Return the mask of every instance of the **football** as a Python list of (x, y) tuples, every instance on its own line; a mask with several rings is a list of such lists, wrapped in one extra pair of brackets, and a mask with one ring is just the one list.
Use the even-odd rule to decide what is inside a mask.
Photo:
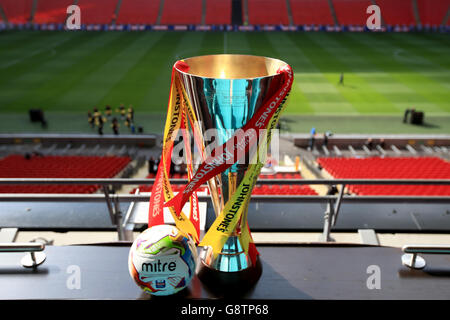
[(153, 295), (169, 295), (174, 294), (186, 288), (192, 279), (195, 272), (197, 257), (197, 252), (195, 244), (191, 237), (172, 225), (158, 225), (147, 229), (137, 237), (130, 248), (128, 263), (130, 274), (134, 281), (146, 292)]

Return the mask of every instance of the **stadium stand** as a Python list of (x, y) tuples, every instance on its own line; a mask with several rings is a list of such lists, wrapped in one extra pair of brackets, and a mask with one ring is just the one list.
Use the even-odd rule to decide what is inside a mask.
[[(450, 163), (436, 157), (425, 157), (413, 158), (409, 157), (387, 158), (374, 157), (372, 158), (319, 158), (317, 161), (329, 174), (338, 179), (450, 179)], [(416, 186), (418, 185), (349, 185), (348, 188), (350, 192), (360, 195), (409, 195), (446, 196), (450, 195), (450, 186), (428, 185)]]
[[(253, 190), (252, 194), (259, 195), (272, 195), (270, 194), (279, 195), (317, 195), (317, 192), (307, 185), (275, 185), (257, 184)], [(260, 175), (259, 178), (260, 180), (265, 179), (302, 179), (301, 173), (277, 173), (273, 175)]]
[(294, 24), (303, 25), (334, 25), (334, 22), (329, 5), (327, 0), (290, 0), (291, 7)]
[(369, 0), (332, 0), (339, 24), (344, 25), (352, 25), (365, 26), (367, 18), (366, 10), (368, 6), (372, 5), (372, 2)]
[[(28, 159), (22, 155), (10, 155), (0, 160), (0, 178), (111, 178), (115, 176), (125, 168), (131, 160), (129, 157), (124, 157), (110, 156), (106, 157), (96, 156), (41, 156), (33, 155)], [(0, 187), (0, 193), (91, 193), (96, 191), (100, 187), (90, 185), (4, 185)]]
[(66, 11), (68, 6), (72, 5), (75, 2), (72, 0), (38, 0), (37, 5), (36, 12), (34, 16), (33, 22), (38, 23), (64, 23), (66, 19), (67, 15)]
[(289, 21), (286, 3), (285, 1), (258, 0), (248, 0), (248, 16), (250, 24), (263, 25), (277, 25), (281, 24), (285, 25), (289, 24)]
[(82, 12), (81, 17), (82, 24), (110, 24), (114, 17), (114, 13), (117, 6), (118, 0), (79, 0), (77, 4)]
[[(422, 25), (426, 25), (435, 26), (441, 25), (446, 14), (449, 9), (450, 5), (450, 0), (437, 0), (433, 1), (425, 0), (417, 0), (417, 4), (419, 11), (420, 20)], [(450, 19), (447, 20), (447, 25), (450, 25)]]
[[(252, 194), (257, 195), (317, 195), (316, 191), (306, 185), (277, 185), (257, 184), (253, 190)], [(301, 174), (297, 173), (279, 173), (272, 175), (260, 175), (259, 179), (302, 179)], [(139, 192), (151, 192), (152, 188), (151, 185), (139, 186)], [(170, 179), (187, 179), (187, 174), (173, 174)], [(181, 191), (184, 185), (178, 185), (172, 184), (172, 188), (174, 192)], [(203, 187), (198, 189), (199, 192), (210, 192), (206, 187)], [(150, 174), (145, 178), (150, 179), (154, 179), (156, 174)], [(135, 189), (130, 193), (135, 193), (136, 189)]]
[(117, 19), (116, 24), (155, 24), (157, 20), (158, 14), (159, 9), (161, 1), (159, 0), (123, 0), (121, 3), (120, 10)]
[(219, 24), (231, 24), (231, 0), (208, 0), (206, 3), (206, 14), (205, 23), (208, 25)]
[[(23, 24), (31, 21), (38, 24), (57, 23), (63, 23), (67, 17), (66, 10), (69, 5), (76, 4), (80, 7), (82, 14), (82, 24), (147, 24), (202, 24), (202, 13), (205, 24), (210, 25), (232, 24), (232, 0), (173, 0), (169, 1), (157, 0), (12, 0), (0, 0), (0, 6), (9, 22), (13, 24)], [(367, 19), (366, 8), (370, 5), (375, 3), (380, 6), (382, 16), (385, 23), (392, 26), (401, 25), (417, 25), (416, 16), (420, 19), (421, 24), (425, 26), (437, 26), (443, 23), (450, 6), (450, 0), (436, 0), (432, 1), (424, 0), (375, 0), (290, 0), (286, 1), (264, 0), (247, 0), (248, 23), (258, 25), (290, 25), (290, 16), (294, 25), (335, 25), (334, 13), (340, 25), (364, 26)], [(450, 19), (446, 19), (446, 25), (450, 25)], [(37, 5), (33, 14), (33, 4)]]
[(377, 0), (376, 2), (379, 7), (381, 11), (381, 15), (387, 25), (416, 25), (416, 22), (414, 16), (413, 8), (411, 0), (398, 0), (394, 1), (390, 0)]
[(193, 0), (189, 1), (181, 0), (174, 0), (170, 1), (164, 1), (164, 5), (160, 24), (200, 24), (202, 15), (202, 0)]
[(10, 23), (18, 24), (22, 24), (30, 22), (32, 6), (33, 4), (33, 0), (23, 0), (19, 1), (15, 0), (1, 0), (0, 3), (7, 18)]

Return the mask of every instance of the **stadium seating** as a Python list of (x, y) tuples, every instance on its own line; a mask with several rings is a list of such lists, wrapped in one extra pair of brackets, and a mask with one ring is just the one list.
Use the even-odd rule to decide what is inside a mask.
[(72, 5), (75, 2), (72, 0), (40, 0), (37, 2), (37, 6), (33, 21), (33, 22), (38, 23), (64, 23), (66, 19), (67, 15), (66, 11), (68, 6)]
[(381, 15), (387, 25), (415, 25), (416, 23), (414, 16), (413, 8), (411, 0), (394, 0), (396, 1), (388, 0), (377, 0), (376, 2), (379, 7), (381, 11)]
[[(417, 2), (421, 24), (424, 25), (436, 26), (441, 25), (450, 5), (450, 0), (436, 0), (432, 1), (426, 0), (417, 0)], [(447, 20), (447, 25), (450, 25), (450, 19)]]
[[(111, 178), (117, 175), (120, 171), (124, 169), (131, 160), (129, 157), (109, 157), (87, 156), (32, 156), (29, 160), (21, 155), (10, 155), (0, 160), (0, 177), (3, 178)], [(91, 185), (4, 185), (0, 187), (0, 193), (91, 193), (96, 191), (100, 187)]]
[(206, 15), (205, 22), (207, 25), (211, 25), (216, 24), (216, 25), (225, 24), (231, 24), (231, 0), (208, 0), (206, 3)]
[(0, 3), (7, 18), (10, 23), (19, 24), (26, 23), (30, 21), (32, 5), (34, 0), (1, 0)]
[(119, 24), (155, 24), (157, 20), (158, 13), (161, 1), (159, 0), (126, 0), (122, 1), (116, 23)]
[[(257, 195), (317, 195), (316, 191), (306, 185), (275, 185), (257, 184), (254, 188), (252, 194)], [(259, 179), (303, 179), (299, 173), (278, 173), (274, 175), (260, 175)], [(152, 188), (151, 185), (139, 186), (139, 192), (151, 192)], [(187, 175), (175, 174), (171, 176), (171, 179), (187, 179)], [(172, 188), (174, 192), (181, 191), (184, 185), (176, 185), (172, 184)], [(198, 189), (199, 192), (210, 192), (204, 187)], [(149, 179), (155, 178), (155, 174), (151, 174), (146, 177)], [(135, 193), (136, 189), (135, 189), (130, 193)]]
[[(376, 157), (363, 159), (349, 158), (319, 158), (318, 163), (330, 174), (335, 178), (342, 179), (450, 179), (450, 163), (436, 157), (410, 158), (406, 157), (396, 158), (381, 158)], [(351, 192), (361, 195), (426, 195), (431, 196), (446, 195), (450, 195), (450, 186), (428, 185), (419, 186), (415, 185), (350, 185), (348, 187)]]
[(161, 24), (200, 24), (202, 15), (202, 0), (192, 0), (188, 1), (184, 0), (173, 0), (169, 1), (164, 1), (164, 5), (163, 12), (161, 18)]
[(78, 0), (78, 6), (80, 7), (81, 15), (81, 24), (110, 24), (114, 17), (114, 13), (116, 9), (118, 0)]
[(334, 22), (329, 5), (327, 0), (290, 0), (291, 8), (292, 12), (292, 16), (294, 24), (303, 25), (334, 25)]
[(280, 25), (278, 24), (288, 25), (289, 21), (286, 3), (285, 1), (259, 0), (248, 0), (248, 18), (250, 24), (263, 25)]
[[(252, 194), (259, 195), (317, 195), (316, 191), (307, 185), (297, 185), (291, 184), (279, 185), (275, 185), (257, 184), (253, 190)], [(259, 180), (268, 179), (302, 179), (301, 173), (278, 173), (273, 175), (260, 175)]]
[[(205, 11), (205, 24), (231, 24), (231, 0), (173, 0), (169, 1), (153, 0), (122, 0), (116, 17), (116, 11), (119, 0), (80, 0), (76, 3), (82, 11), (81, 24), (111, 24), (114, 20), (118, 24), (156, 24), (161, 4), (162, 8), (161, 24), (201, 24), (203, 8)], [(47, 23), (63, 23), (67, 15), (66, 10), (69, 5), (74, 4), (74, 0), (0, 0), (0, 4), (9, 22), (16, 24), (21, 24), (31, 21), (33, 3), (36, 2), (36, 10), (32, 21), (40, 24)], [(335, 25), (328, 0), (288, 0), (291, 8), (293, 23), (299, 25)], [(289, 17), (286, 1), (268, 0), (247, 0), (249, 24), (270, 25), (289, 24)], [(412, 0), (376, 0), (376, 4), (380, 6), (382, 17), (387, 25), (416, 25)], [(367, 19), (366, 8), (374, 2), (371, 0), (332, 0), (338, 23), (342, 25), (356, 25), (363, 26)], [(436, 26), (442, 23), (450, 4), (450, 0), (416, 0), (418, 12), (422, 25)], [(447, 19), (447, 25), (450, 25), (450, 19)]]
[(366, 10), (368, 6), (372, 5), (372, 2), (369, 0), (333, 0), (333, 3), (337, 18), (340, 25), (355, 25), (362, 26), (366, 25), (367, 17)]

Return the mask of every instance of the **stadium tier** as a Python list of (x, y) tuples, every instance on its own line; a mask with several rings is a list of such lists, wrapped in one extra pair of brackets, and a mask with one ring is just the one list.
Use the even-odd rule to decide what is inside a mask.
[[(131, 160), (129, 157), (124, 157), (110, 156), (106, 157), (94, 156), (40, 156), (34, 155), (28, 158), (22, 155), (10, 155), (0, 160), (0, 178), (111, 178), (115, 176), (126, 167)], [(91, 193), (96, 191), (100, 187), (90, 185), (2, 185), (0, 188), (0, 193)]]
[[(257, 195), (317, 195), (316, 191), (306, 185), (275, 185), (257, 184), (254, 188), (252, 194)], [(301, 174), (297, 173), (279, 173), (272, 175), (260, 175), (259, 179), (302, 179)], [(140, 186), (139, 189), (140, 192), (151, 192), (153, 186), (149, 185), (144, 186)], [(187, 179), (187, 175), (183, 174), (174, 174), (170, 177), (173, 179)], [(172, 184), (172, 188), (174, 192), (181, 191), (184, 185), (178, 185)], [(210, 192), (207, 188), (203, 187), (198, 189), (199, 192)], [(155, 178), (155, 174), (151, 174), (146, 177), (149, 179)], [(135, 193), (136, 189), (135, 189), (130, 193)]]
[(202, 17), (202, 0), (193, 0), (189, 1), (181, 0), (173, 0), (171, 1), (164, 1), (163, 11), (161, 18), (161, 24), (200, 24)]
[[(417, 4), (419, 12), (420, 19), (421, 25), (427, 25), (436, 26), (441, 25), (450, 7), (450, 0), (436, 0), (432, 1), (426, 0), (417, 0)], [(450, 25), (450, 19), (447, 19), (447, 25)]]
[[(15, 24), (23, 24), (31, 21), (38, 24), (55, 23), (63, 23), (67, 17), (66, 10), (69, 5), (76, 4), (80, 7), (82, 24), (86, 25), (93, 24), (144, 24), (152, 25), (157, 24), (166, 25), (195, 24), (218, 25), (231, 24), (232, 10), (232, 0), (173, 0), (169, 1), (155, 0), (39, 0), (0, 0), (0, 5), (9, 22)], [(290, 14), (294, 25), (335, 25), (337, 20), (338, 25), (351, 25), (364, 26), (368, 16), (366, 12), (367, 7), (375, 3), (381, 8), (381, 15), (387, 25), (417, 25), (416, 16), (424, 26), (437, 26), (443, 23), (450, 26), (450, 19), (446, 19), (450, 4), (450, 0), (395, 0), (329, 0), (247, 0), (246, 7), (242, 1), (242, 6), (247, 8), (248, 23), (252, 25), (290, 25)], [(336, 22), (333, 16), (333, 9), (336, 16)]]
[[(450, 163), (436, 157), (432, 157), (412, 158), (408, 157), (392, 158), (383, 158), (376, 157), (372, 158), (319, 158), (318, 162), (329, 174), (338, 179), (450, 179)], [(350, 192), (360, 195), (411, 195), (446, 196), (450, 195), (450, 186), (428, 185), (416, 186), (418, 185), (349, 185), (348, 188)]]
[(286, 3), (285, 1), (259, 0), (248, 0), (248, 18), (250, 24), (262, 25), (266, 24), (271, 25), (275, 25), (279, 24), (288, 25), (289, 21)]
[(161, 1), (159, 0), (123, 0), (121, 3), (119, 12), (116, 23), (119, 24), (155, 24), (157, 20), (158, 14), (159, 9)]
[(21, 1), (13, 0), (0, 0), (0, 4), (8, 20), (8, 22), (16, 24), (21, 24), (26, 23), (30, 21), (31, 13), (33, 2), (33, 0), (19, 0)]
[(376, 3), (380, 8), (381, 14), (386, 24), (391, 25), (415, 25), (416, 21), (414, 17), (414, 13), (412, 4), (412, 0), (394, 0), (396, 1), (388, 0), (377, 0)]
[(355, 25), (362, 26), (366, 25), (367, 16), (366, 11), (368, 6), (372, 5), (372, 2), (369, 0), (333, 0), (334, 7), (339, 24), (344, 25)]
[(72, 0), (40, 0), (37, 2), (37, 6), (33, 21), (33, 22), (38, 23), (64, 23), (66, 19), (67, 15), (67, 7), (73, 4), (75, 2)]
[(290, 3), (292, 12), (292, 16), (294, 24), (303, 25), (333, 25), (335, 24), (332, 16), (329, 4), (327, 0), (290, 0)]
[(109, 24), (113, 21), (114, 17), (114, 13), (116, 9), (118, 0), (79, 0), (77, 4), (80, 8), (81, 14), (81, 19), (83, 24)]
[[(293, 184), (289, 185), (275, 185), (257, 184), (253, 190), (252, 194), (259, 195), (317, 195), (317, 192), (311, 188), (307, 185), (297, 185)], [(302, 179), (301, 173), (277, 173), (273, 175), (260, 175), (259, 178), (260, 180), (267, 179)]]
[(231, 0), (208, 0), (206, 3), (206, 15), (205, 22), (207, 25), (211, 25), (230, 24), (231, 22)]

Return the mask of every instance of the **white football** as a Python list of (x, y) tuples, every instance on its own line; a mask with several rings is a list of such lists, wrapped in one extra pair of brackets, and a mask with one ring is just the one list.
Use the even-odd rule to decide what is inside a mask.
[(195, 244), (191, 237), (186, 234), (173, 225), (157, 225), (146, 230), (137, 237), (130, 248), (129, 255), (129, 271), (131, 276), (137, 284), (146, 292), (153, 295), (170, 295), (178, 292), (187, 287), (194, 275), (197, 258), (197, 252)]

